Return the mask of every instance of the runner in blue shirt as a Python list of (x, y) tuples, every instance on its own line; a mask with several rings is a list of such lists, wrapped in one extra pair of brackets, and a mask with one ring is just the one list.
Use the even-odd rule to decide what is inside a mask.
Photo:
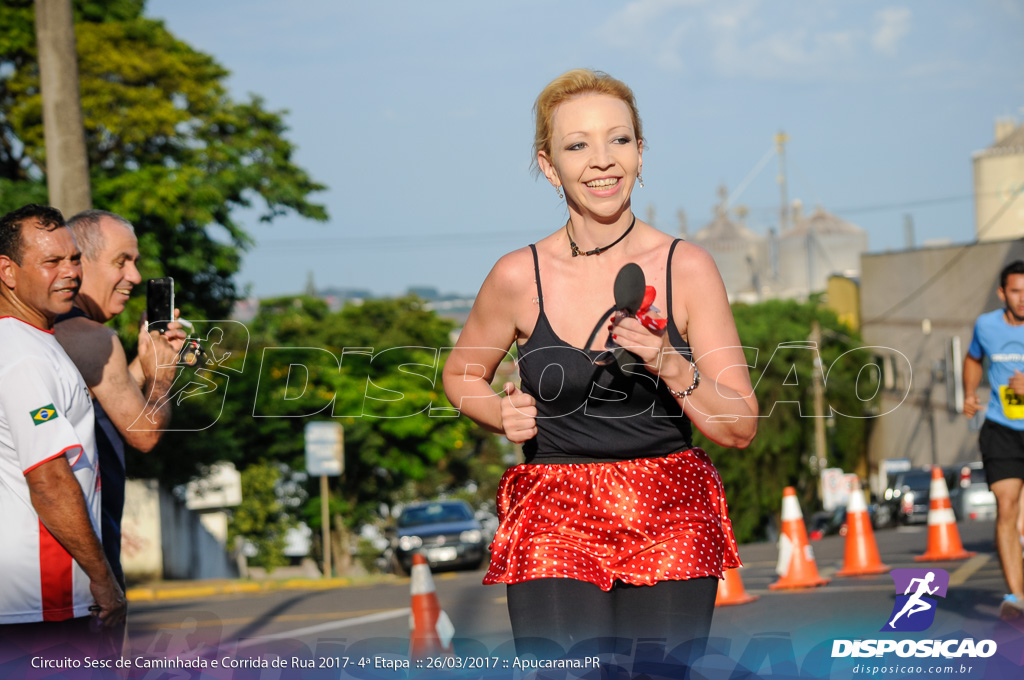
[(1000, 607), (1000, 615), (1004, 620), (1024, 616), (1024, 567), (1017, 523), (1020, 511), (1020, 498), (1024, 480), (1024, 261), (1016, 260), (1001, 271), (998, 295), (1005, 308), (983, 314), (976, 320), (973, 338), (965, 359), (963, 372), (964, 400), (964, 415), (971, 418), (983, 407), (977, 393), (984, 370), (983, 359), (988, 358), (988, 380), (992, 388), (979, 441), (987, 481), (997, 500), (996, 544), (1009, 591)]

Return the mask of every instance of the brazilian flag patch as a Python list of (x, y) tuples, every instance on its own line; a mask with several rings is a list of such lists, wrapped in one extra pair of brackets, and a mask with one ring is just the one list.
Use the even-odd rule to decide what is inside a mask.
[(59, 416), (53, 404), (50, 404), (30, 412), (30, 415), (33, 421), (36, 426), (54, 420)]

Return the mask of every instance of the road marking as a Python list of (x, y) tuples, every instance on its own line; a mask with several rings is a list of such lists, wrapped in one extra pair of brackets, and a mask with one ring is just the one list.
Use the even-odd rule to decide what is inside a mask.
[(354, 618), (331, 622), (283, 632), (258, 636), (236, 641), (236, 648), (241, 649), (263, 643), (269, 640), (294, 638), (306, 635), (371, 623), (409, 616), (411, 612), (411, 608), (402, 608)]
[(975, 573), (990, 560), (992, 554), (982, 553), (971, 558), (953, 572), (950, 575), (949, 585), (962, 585)]
[(836, 580), (830, 583), (819, 587), (808, 588), (790, 589), (785, 591), (773, 590), (761, 588), (752, 588), (748, 587), (744, 590), (751, 594), (775, 596), (773, 595), (781, 595), (785, 597), (793, 595), (825, 594), (839, 592), (866, 592), (870, 591), (887, 592), (891, 593), (893, 589), (893, 585), (891, 583), (887, 585), (863, 585), (865, 586), (853, 585), (848, 586), (840, 585), (836, 585)]
[(777, 566), (777, 560), (773, 559), (774, 560), (760, 561), (751, 561), (743, 560), (743, 568), (765, 567), (769, 567), (773, 569)]

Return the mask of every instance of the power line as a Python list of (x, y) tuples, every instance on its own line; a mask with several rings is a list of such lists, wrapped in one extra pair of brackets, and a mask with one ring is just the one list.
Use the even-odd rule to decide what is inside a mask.
[[(542, 230), (505, 230), (493, 232), (451, 232), (432, 234), (397, 234), (389, 236), (362, 236), (352, 237), (293, 239), (274, 239), (260, 240), (257, 245), (272, 247), (276, 249), (341, 248), (373, 248), (386, 247), (393, 250), (398, 249), (423, 248), (444, 246), (500, 243), (515, 239), (537, 238), (549, 232)], [(893, 203), (883, 203), (841, 208), (830, 211), (838, 215), (848, 215), (872, 212), (893, 211), (959, 202), (985, 196), (998, 196), (1001, 192), (945, 196)], [(752, 210), (763, 211), (776, 211), (777, 207), (759, 207)]]
[[(975, 194), (968, 194), (964, 195), (942, 197), (897, 203), (880, 204), (856, 207), (840, 208), (832, 211), (838, 214), (854, 214), (870, 212), (877, 212), (895, 210), (904, 210), (908, 208), (921, 207), (951, 203), (975, 199)], [(995, 191), (990, 195), (996, 195)]]
[(274, 239), (258, 241), (258, 245), (271, 247), (277, 250), (299, 249), (307, 251), (311, 248), (317, 249), (338, 248), (354, 249), (369, 248), (385, 248), (393, 250), (419, 249), (436, 246), (473, 245), (503, 242), (513, 239), (531, 239), (546, 235), (546, 232), (538, 236), (538, 231), (514, 230), (505, 231), (462, 233), (453, 232), (434, 234), (398, 234), (387, 236), (293, 239)]
[[(903, 211), (912, 208), (926, 207), (968, 201), (978, 197), (997, 196), (1002, 192), (985, 193), (956, 195), (938, 197), (891, 203), (884, 203), (845, 207), (834, 209), (830, 208), (830, 212), (843, 216), (875, 212)], [(769, 214), (773, 217), (777, 214), (778, 206), (757, 206), (748, 208), (749, 212), (753, 214)], [(806, 200), (803, 206), (807, 206)]]
[[(954, 265), (968, 253), (968, 248), (965, 246), (960, 248), (954, 256), (938, 271), (925, 281), (917, 288), (902, 299), (888, 308), (885, 312), (871, 319), (862, 322), (862, 326), (873, 324), (886, 320), (895, 311), (918, 297), (929, 288), (952, 271)], [(1018, 187), (1011, 196), (1007, 198), (999, 209), (977, 233), (978, 240), (1000, 219), (1020, 195), (1024, 187)]]

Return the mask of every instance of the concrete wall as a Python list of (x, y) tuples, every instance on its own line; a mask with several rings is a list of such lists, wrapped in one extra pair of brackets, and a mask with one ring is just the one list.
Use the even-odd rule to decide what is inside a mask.
[(122, 562), (126, 576), (132, 580), (165, 579), (190, 579), (234, 578), (238, 576), (238, 567), (222, 543), (204, 525), (199, 514), (188, 509), (184, 501), (160, 486), (156, 480), (129, 480), (126, 489), (126, 501), (122, 534)]
[(159, 483), (155, 480), (128, 480), (126, 485), (125, 504), (122, 526), (122, 565), (126, 575), (133, 580), (143, 581), (161, 578), (163, 571), (163, 555), (161, 539), (160, 504)]
[(866, 255), (862, 256), (861, 305), (862, 331), (865, 343), (889, 348), (879, 352), (885, 366), (895, 369), (882, 396), (881, 413), (888, 413), (872, 420), (868, 455), (872, 489), (879, 492), (882, 481), (877, 472), (881, 460), (888, 458), (909, 458), (915, 466), (931, 464), (948, 465), (963, 461), (980, 459), (976, 432), (969, 431), (967, 419), (947, 406), (952, 397), (946, 388), (947, 350), (951, 337), (960, 337), (962, 351), (955, 361), (961, 364), (972, 336), (974, 321), (979, 314), (1002, 307), (996, 294), (999, 270), (1010, 261), (1024, 258), (1024, 242), (1014, 240)]
[(198, 514), (188, 509), (183, 501), (166, 490), (162, 490), (160, 499), (162, 524), (161, 541), (163, 549), (163, 578), (168, 579), (189, 579), (234, 578), (238, 576), (237, 566), (227, 553), (224, 545), (213, 536), (202, 523)]

